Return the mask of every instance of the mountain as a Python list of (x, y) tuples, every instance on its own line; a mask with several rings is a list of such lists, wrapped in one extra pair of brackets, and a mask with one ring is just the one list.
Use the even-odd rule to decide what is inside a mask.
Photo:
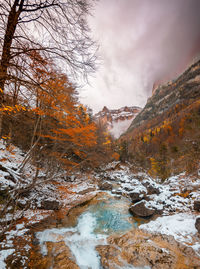
[(132, 122), (128, 130), (128, 132), (150, 120), (161, 115), (169, 110), (176, 105), (185, 103), (189, 104), (196, 100), (196, 99), (200, 98), (200, 90), (199, 86), (200, 80), (200, 61), (198, 61), (189, 68), (180, 76), (175, 80), (159, 86), (153, 89), (153, 95), (147, 101), (147, 103), (140, 113), (135, 118)]
[(141, 110), (141, 108), (136, 106), (128, 107), (126, 106), (119, 109), (117, 109), (109, 110), (105, 105), (104, 108), (99, 112), (95, 115), (96, 120), (101, 122), (106, 125), (109, 131), (115, 138), (119, 138), (119, 136), (127, 130), (132, 121), (138, 114)]
[(200, 169), (199, 165), (200, 157), (200, 60), (192, 65), (182, 74), (178, 78), (163, 85), (154, 87), (152, 96), (147, 101), (145, 106), (138, 115), (134, 118), (127, 131), (120, 137), (120, 141), (124, 143), (124, 153), (129, 160), (137, 163), (149, 170), (153, 174), (158, 175), (164, 179), (171, 174), (185, 170), (189, 173), (196, 172)]

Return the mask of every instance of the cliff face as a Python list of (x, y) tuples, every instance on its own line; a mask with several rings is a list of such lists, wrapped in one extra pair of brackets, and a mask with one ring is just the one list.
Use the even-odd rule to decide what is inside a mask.
[(178, 104), (185, 103), (191, 103), (199, 98), (200, 98), (200, 61), (198, 61), (189, 68), (180, 76), (176, 80), (168, 82), (168, 83), (157, 87), (154, 89), (152, 97), (148, 99), (147, 103), (140, 113), (134, 119), (129, 127), (128, 132), (150, 120), (161, 115), (173, 107)]
[(95, 116), (95, 118), (100, 121), (107, 126), (107, 128), (112, 135), (116, 138), (119, 138), (120, 135), (127, 130), (132, 121), (138, 114), (141, 110), (141, 108), (139, 107), (134, 106), (132, 107), (128, 107), (126, 106), (119, 109), (117, 109), (109, 110), (105, 105), (101, 112), (98, 112)]
[(189, 68), (175, 80), (156, 88), (151, 98), (149, 98), (146, 105), (141, 111), (133, 120), (129, 128), (120, 138), (123, 142), (125, 146), (123, 151), (129, 161), (132, 161), (146, 168), (153, 175), (158, 176), (164, 179), (173, 173), (177, 173), (185, 171), (189, 173), (197, 172), (200, 168), (200, 81), (200, 60)]

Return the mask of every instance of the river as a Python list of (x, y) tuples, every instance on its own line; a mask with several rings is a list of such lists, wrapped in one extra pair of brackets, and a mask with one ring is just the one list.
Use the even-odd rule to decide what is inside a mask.
[[(100, 269), (101, 267), (99, 254), (96, 250), (96, 246), (107, 244), (106, 239), (109, 236), (115, 234), (122, 234), (138, 226), (141, 220), (137, 220), (132, 217), (129, 212), (128, 209), (130, 205), (130, 201), (124, 197), (117, 197), (111, 194), (105, 192), (99, 194), (89, 203), (85, 206), (71, 210), (70, 215), (60, 226), (61, 227), (48, 229), (37, 233), (36, 236), (39, 240), (42, 254), (46, 256), (47, 252), (46, 242), (57, 242), (64, 241), (71, 251), (74, 257), (76, 264), (82, 269)], [(128, 266), (122, 268), (134, 268), (136, 267), (126, 265)]]

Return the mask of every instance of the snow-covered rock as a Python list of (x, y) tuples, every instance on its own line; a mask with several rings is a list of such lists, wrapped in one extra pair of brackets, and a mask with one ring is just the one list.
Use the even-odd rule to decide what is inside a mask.
[(200, 233), (200, 216), (196, 218), (195, 225), (196, 230), (197, 228), (198, 233)]
[(106, 124), (107, 128), (112, 135), (116, 138), (119, 138), (121, 134), (125, 132), (128, 128), (130, 125), (132, 121), (142, 109), (139, 107), (134, 106), (132, 107), (128, 107), (126, 106), (119, 109), (113, 109), (111, 110), (106, 107), (103, 108), (102, 111), (98, 112), (95, 116), (96, 120), (101, 122), (104, 124)]
[(178, 214), (174, 214), (174, 215), (158, 217), (156, 220), (153, 220), (148, 223), (140, 225), (139, 229), (145, 230), (151, 233), (157, 233), (164, 234), (169, 236), (173, 236), (175, 240), (193, 248), (200, 256), (200, 243), (198, 237), (196, 236), (197, 232), (197, 230), (195, 227), (195, 223), (196, 219), (195, 215), (194, 215), (190, 213), (180, 213)]
[(194, 210), (199, 211), (200, 211), (200, 200), (195, 200), (194, 203)]
[(107, 181), (102, 181), (104, 182), (100, 182), (99, 185), (99, 189), (102, 190), (112, 190), (112, 184)]
[(155, 212), (155, 209), (151, 208), (145, 200), (143, 200), (141, 201), (136, 203), (130, 206), (129, 211), (134, 215), (141, 217), (148, 217), (152, 216)]
[(124, 166), (120, 166), (114, 170), (108, 170), (104, 172), (101, 176), (102, 180), (105, 178), (114, 186), (112, 192), (112, 193), (126, 196), (126, 197), (130, 197), (133, 203), (137, 202), (143, 199), (146, 200), (146, 205), (156, 211), (156, 214), (161, 214), (168, 215), (174, 212), (191, 212), (194, 207), (194, 201), (199, 201), (200, 195), (200, 178), (196, 177), (190, 177), (185, 175), (185, 173), (170, 177), (163, 183), (158, 179), (152, 179), (148, 174), (144, 172), (132, 173), (128, 164)]

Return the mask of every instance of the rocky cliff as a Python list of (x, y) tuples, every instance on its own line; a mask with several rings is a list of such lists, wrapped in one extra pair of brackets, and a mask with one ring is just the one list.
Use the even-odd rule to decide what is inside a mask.
[(149, 170), (152, 175), (162, 178), (163, 180), (171, 174), (186, 171), (189, 173), (198, 173), (200, 160), (200, 72), (200, 61), (197, 62), (191, 66), (182, 74), (176, 79), (165, 84), (155, 88), (153, 95), (147, 101), (146, 105), (141, 111), (133, 120), (129, 128), (120, 138), (124, 145), (123, 152), (124, 156), (130, 161), (134, 162), (143, 167)]
[(120, 135), (127, 130), (132, 121), (138, 114), (141, 110), (141, 108), (136, 106), (130, 107), (125, 106), (119, 109), (115, 109), (109, 110), (105, 105), (104, 108), (94, 116), (99, 121), (100, 121), (107, 126), (107, 128), (112, 135), (116, 138), (119, 138)]
[(198, 61), (194, 64), (175, 80), (169, 82), (163, 85), (156, 87), (153, 91), (153, 95), (148, 100), (145, 106), (141, 112), (134, 119), (129, 127), (128, 132), (129, 132), (138, 126), (140, 126), (144, 123), (154, 118), (159, 116), (170, 109), (178, 104), (186, 103), (189, 104), (196, 100), (200, 97), (200, 61)]

